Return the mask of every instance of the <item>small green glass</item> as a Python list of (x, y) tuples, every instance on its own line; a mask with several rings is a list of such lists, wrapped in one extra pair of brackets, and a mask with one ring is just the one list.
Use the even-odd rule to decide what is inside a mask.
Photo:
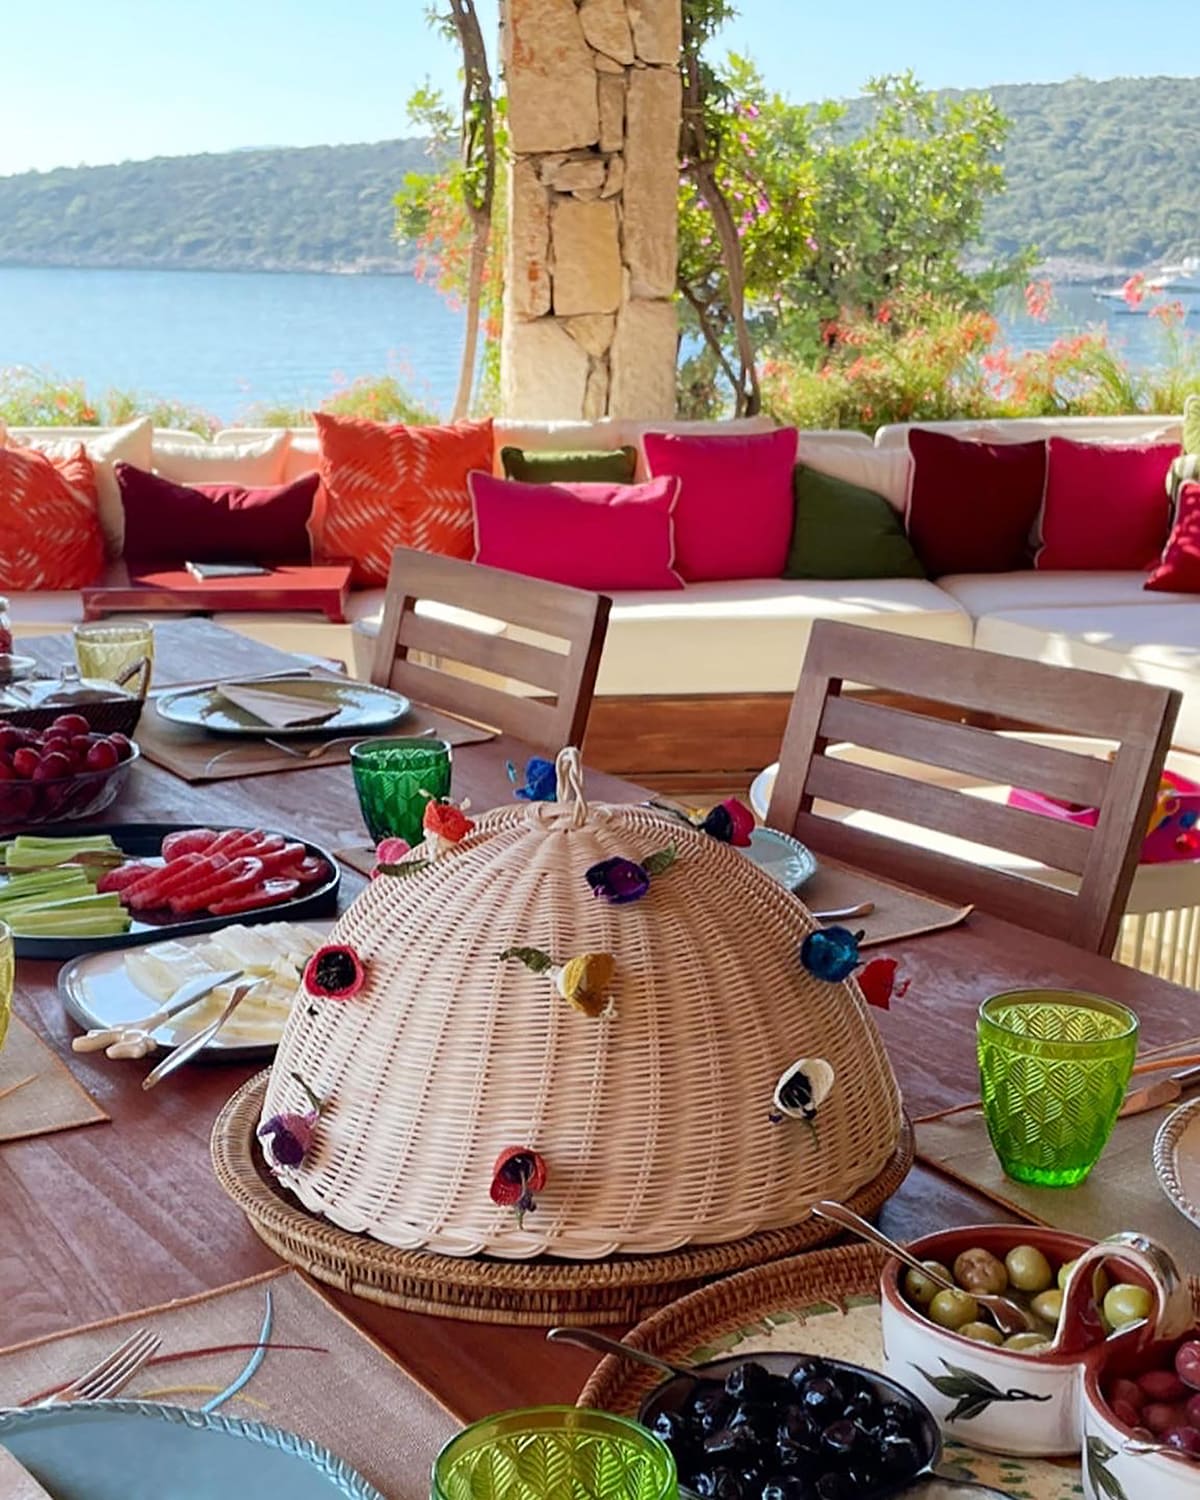
[(1138, 1017), (1122, 1005), (1085, 993), (1061, 990), (1024, 990), (1001, 993), (986, 1000), (980, 1008), (977, 1029), (978, 1058), (983, 1109), (990, 1139), (1006, 1174), (1017, 1181), (1045, 1186), (1072, 1186), (1085, 1180), (1106, 1145), (1124, 1098), (1136, 1055), (1139, 1026)]
[(362, 814), (373, 842), (377, 845), (382, 839), (398, 837), (415, 846), (423, 840), (422, 820), (427, 802), (448, 797), (451, 784), (451, 747), (447, 741), (426, 737), (398, 737), (367, 740), (351, 747), (350, 754), (354, 781)]
[(632, 1420), (604, 1412), (568, 1406), (546, 1406), (506, 1412), (474, 1423), (449, 1441), (440, 1452), (433, 1466), (431, 1500), (678, 1500), (676, 1464), (669, 1449), (660, 1439)]

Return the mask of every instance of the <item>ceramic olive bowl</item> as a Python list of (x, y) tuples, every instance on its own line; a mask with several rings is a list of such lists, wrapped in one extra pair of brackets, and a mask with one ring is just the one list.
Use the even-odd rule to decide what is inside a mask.
[(1127, 1350), (1105, 1361), (1103, 1367), (1088, 1367), (1083, 1374), (1081, 1407), (1083, 1487), (1087, 1500), (1139, 1500), (1142, 1496), (1158, 1500), (1195, 1500), (1200, 1493), (1200, 1462), (1166, 1453), (1140, 1453), (1127, 1448), (1135, 1434), (1115, 1418), (1102, 1394), (1102, 1383), (1119, 1376), (1134, 1376), (1147, 1366), (1165, 1363), (1155, 1358), (1156, 1348), (1144, 1348), (1136, 1353)]
[[(1022, 1457), (1079, 1456), (1083, 1434), (1081, 1388), (1085, 1372), (1101, 1369), (1108, 1360), (1142, 1348), (1155, 1337), (1170, 1338), (1183, 1333), (1193, 1322), (1190, 1296), (1167, 1252), (1140, 1236), (1120, 1235), (1098, 1244), (1064, 1232), (1034, 1226), (988, 1225), (950, 1230), (922, 1238), (908, 1247), (916, 1257), (951, 1265), (960, 1252), (979, 1246), (1001, 1259), (1016, 1245), (1034, 1245), (1055, 1267), (1071, 1260), (1077, 1262), (1065, 1287), (1059, 1331), (1051, 1351), (1028, 1355), (968, 1339), (936, 1324), (912, 1306), (901, 1291), (904, 1268), (894, 1259), (887, 1263), (881, 1277), (881, 1303), (886, 1372), (894, 1379), (913, 1388), (929, 1405), (945, 1433), (982, 1450)], [(1155, 1306), (1148, 1321), (1105, 1338), (1094, 1304), (1094, 1274), (1104, 1266), (1111, 1282), (1129, 1282), (1149, 1289)]]
[[(941, 1457), (941, 1434), (931, 1411), (912, 1391), (893, 1379), (848, 1362), (822, 1357), (821, 1363), (835, 1372), (850, 1374), (870, 1385), (883, 1402), (900, 1402), (911, 1409), (916, 1419), (920, 1463), (909, 1476), (896, 1482), (885, 1483), (862, 1495), (862, 1500), (886, 1500), (903, 1495), (909, 1500), (963, 1500), (976, 1496), (976, 1500), (1007, 1500), (1002, 1492), (987, 1487), (940, 1476), (936, 1470)], [(695, 1378), (680, 1376), (667, 1379), (650, 1392), (641, 1405), (637, 1419), (650, 1429), (661, 1412), (683, 1412), (699, 1381), (710, 1380), (721, 1383), (737, 1366), (750, 1362), (763, 1366), (771, 1374), (787, 1377), (798, 1362), (814, 1357), (810, 1354), (773, 1351), (718, 1359), (695, 1365)], [(699, 1500), (695, 1493), (680, 1482), (680, 1495), (686, 1500)]]

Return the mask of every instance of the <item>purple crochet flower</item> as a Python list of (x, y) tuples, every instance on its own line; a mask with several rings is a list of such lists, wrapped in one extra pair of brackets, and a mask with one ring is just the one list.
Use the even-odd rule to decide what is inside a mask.
[(612, 857), (590, 867), (585, 873), (585, 878), (595, 895), (613, 904), (625, 904), (639, 900), (648, 892), (650, 885), (650, 874), (643, 865), (626, 858)]
[(317, 1110), (311, 1110), (303, 1114), (285, 1113), (275, 1115), (259, 1127), (258, 1136), (265, 1143), (273, 1165), (284, 1167), (300, 1167), (308, 1153), (319, 1116)]

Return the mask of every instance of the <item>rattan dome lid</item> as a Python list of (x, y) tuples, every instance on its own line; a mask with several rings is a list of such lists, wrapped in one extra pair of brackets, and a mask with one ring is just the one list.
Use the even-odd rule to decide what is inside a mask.
[[(559, 758), (559, 802), (511, 806), (485, 814), (463, 841), (408, 878), (377, 877), (342, 916), (328, 941), (354, 949), (366, 973), (361, 989), (346, 1000), (300, 994), (272, 1066), (262, 1119), (309, 1111), (308, 1089), (323, 1102), (305, 1159), (276, 1173), (310, 1211), (395, 1246), (462, 1255), (596, 1257), (665, 1251), (691, 1243), (718, 1243), (797, 1222), (822, 1198), (844, 1198), (878, 1175), (893, 1153), (903, 1124), (898, 1090), (877, 1031), (856, 983), (824, 983), (801, 966), (799, 945), (815, 925), (805, 906), (737, 850), (651, 807), (585, 804), (574, 750)], [(551, 976), (499, 958), (514, 945), (544, 950), (559, 964), (586, 951), (613, 955), (612, 1012), (596, 1019), (562, 1000)], [(593, 895), (584, 871), (613, 856), (643, 861), (673, 844), (678, 855), (639, 901), (615, 906)], [(812, 1124), (778, 1116), (772, 1100), (781, 1075), (799, 1058), (822, 1059), (833, 1083)], [(539, 1154), (546, 1176), (523, 1220), (490, 1197), (497, 1158), (514, 1146)]]

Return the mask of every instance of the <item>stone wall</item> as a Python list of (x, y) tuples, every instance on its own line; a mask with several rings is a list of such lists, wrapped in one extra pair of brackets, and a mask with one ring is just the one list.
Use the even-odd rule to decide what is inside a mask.
[(505, 414), (523, 418), (595, 418), (608, 415), (666, 419), (674, 414), (677, 328), (673, 302), (677, 246), (676, 200), (680, 97), (680, 0), (507, 0), (503, 7), (503, 53), (512, 151), (502, 388)]

